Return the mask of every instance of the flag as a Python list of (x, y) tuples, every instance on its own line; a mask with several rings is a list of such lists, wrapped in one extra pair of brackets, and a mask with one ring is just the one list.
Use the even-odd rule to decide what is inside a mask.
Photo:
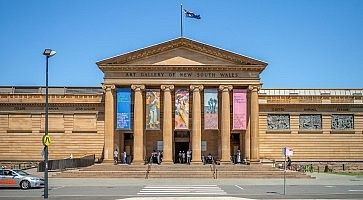
[(192, 12), (185, 9), (184, 8), (184, 13), (186, 17), (198, 19), (201, 19), (200, 15), (198, 15)]

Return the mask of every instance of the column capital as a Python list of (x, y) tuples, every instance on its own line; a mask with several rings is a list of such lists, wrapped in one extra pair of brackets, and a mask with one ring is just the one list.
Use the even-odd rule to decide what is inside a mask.
[(112, 84), (110, 85), (103, 84), (102, 87), (102, 89), (106, 91), (107, 93), (107, 91), (111, 91), (115, 89), (116, 87), (116, 86)]
[(249, 84), (248, 89), (253, 92), (258, 92), (261, 88), (261, 86), (259, 85), (250, 85)]
[(190, 85), (190, 90), (194, 92), (194, 91), (199, 92), (203, 90), (204, 88), (204, 86), (202, 85)]
[(220, 85), (219, 88), (220, 91), (224, 92), (228, 92), (232, 90), (233, 88), (233, 86), (231, 85)]
[(165, 91), (169, 91), (169, 92), (174, 90), (174, 85), (161, 85), (161, 90)]
[(145, 85), (131, 85), (131, 89), (135, 91), (135, 92), (138, 91), (143, 91), (145, 89)]

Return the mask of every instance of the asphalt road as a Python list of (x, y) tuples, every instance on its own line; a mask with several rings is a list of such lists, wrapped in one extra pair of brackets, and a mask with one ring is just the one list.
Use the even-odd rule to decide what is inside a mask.
[[(284, 196), (283, 183), (283, 179), (226, 179), (222, 180), (204, 179), (156, 179), (152, 180), (134, 179), (75, 179), (71, 178), (63, 179), (49, 179), (49, 199), (77, 199), (82, 200), (86, 199), (105, 200), (129, 199), (135, 200), (141, 198), (145, 200), (150, 199), (195, 199), (197, 196), (199, 200), (206, 199), (289, 199), (363, 199), (363, 177), (342, 176), (321, 174), (316, 174), (317, 179), (291, 179), (287, 180), (286, 194)], [(0, 199), (9, 199), (13, 200), (20, 199), (42, 199), (43, 188), (26, 190), (0, 188)]]

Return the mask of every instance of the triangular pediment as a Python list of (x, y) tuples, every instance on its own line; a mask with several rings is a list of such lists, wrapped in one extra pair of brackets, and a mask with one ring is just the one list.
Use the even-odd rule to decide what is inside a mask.
[(262, 61), (238, 54), (215, 47), (186, 38), (177, 38), (169, 41), (144, 48), (124, 54), (105, 59), (96, 63), (102, 69), (107, 66), (113, 65), (233, 65), (254, 66), (260, 68), (262, 70), (266, 67), (267, 63)]
[(235, 64), (228, 60), (216, 57), (183, 47), (180, 47), (173, 49), (143, 58), (135, 60), (130, 61), (123, 64), (144, 65), (209, 65), (213, 64), (228, 65)]

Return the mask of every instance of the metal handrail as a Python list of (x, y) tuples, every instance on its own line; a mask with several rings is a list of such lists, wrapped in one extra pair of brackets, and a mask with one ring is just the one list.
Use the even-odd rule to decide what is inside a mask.
[[(77, 158), (57, 160), (49, 160), (48, 165), (48, 169), (51, 170), (64, 170), (68, 168), (73, 168), (86, 167), (94, 164), (95, 160), (95, 155), (88, 155), (90, 156), (85, 156), (81, 158)], [(44, 172), (45, 166), (44, 161), (41, 161), (38, 166), (38, 171), (40, 172)]]

